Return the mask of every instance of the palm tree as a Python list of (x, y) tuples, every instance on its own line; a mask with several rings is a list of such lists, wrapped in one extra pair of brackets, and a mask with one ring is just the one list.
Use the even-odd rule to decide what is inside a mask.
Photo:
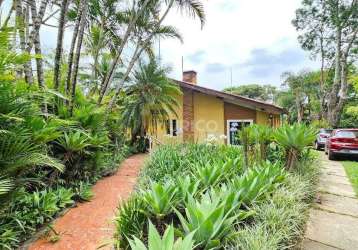
[(170, 69), (160, 67), (155, 60), (152, 60), (146, 64), (140, 61), (138, 68), (133, 75), (133, 80), (134, 84), (128, 87), (125, 92), (127, 96), (125, 97), (122, 108), (123, 125), (131, 128), (132, 139), (134, 140), (137, 136), (144, 136), (150, 129), (154, 130), (158, 127), (159, 123), (163, 123), (168, 119), (170, 114), (176, 114), (176, 108), (178, 107), (178, 103), (175, 97), (181, 94), (179, 87), (166, 77), (166, 75)]
[(81, 18), (81, 9), (77, 9), (77, 14), (71, 42), (68, 58), (68, 67), (65, 82), (65, 94), (68, 95), (70, 94), (71, 84), (71, 80), (73, 64), (73, 60), (76, 43), (79, 31), (80, 24)]
[(84, 34), (85, 27), (87, 22), (86, 15), (87, 17), (88, 5), (88, 0), (83, 0), (80, 2), (81, 16), (79, 27), (79, 31), (77, 39), (76, 51), (75, 53), (73, 65), (73, 69), (71, 81), (71, 90), (70, 103), (69, 110), (71, 116), (72, 114), (74, 105), (78, 75), (79, 64), (80, 56), (82, 45)]
[(57, 43), (54, 62), (54, 90), (58, 90), (60, 83), (60, 74), (61, 60), (63, 49), (63, 39), (65, 30), (66, 18), (69, 4), (70, 0), (63, 0), (61, 6), (59, 23), (57, 39)]
[[(137, 23), (135, 28), (136, 40), (136, 46), (130, 61), (122, 78), (117, 84), (113, 95), (109, 103), (107, 108), (110, 113), (125, 82), (129, 76), (135, 64), (138, 60), (143, 52), (149, 51), (152, 46), (153, 41), (158, 38), (174, 38), (179, 39), (182, 43), (183, 39), (175, 27), (161, 24), (169, 12), (171, 6), (168, 6), (165, 13), (158, 19), (158, 13), (160, 13), (160, 5), (152, 5), (150, 10), (137, 19)], [(173, 1), (170, 2), (173, 4)]]
[(97, 84), (99, 72), (99, 62), (102, 50), (104, 50), (109, 41), (108, 40), (109, 35), (108, 32), (101, 27), (95, 24), (90, 27), (90, 29), (88, 34), (86, 37), (85, 41), (87, 52), (87, 53), (91, 55), (93, 62), (92, 67), (92, 71), (91, 80), (92, 84), (95, 83), (97, 89)]
[(112, 74), (118, 63), (124, 47), (132, 33), (137, 39), (139, 35), (135, 32), (137, 27), (143, 25), (142, 20), (148, 19), (148, 15), (151, 15), (152, 20), (149, 29), (143, 39), (138, 39), (136, 42), (142, 44), (134, 52), (131, 60), (127, 67), (127, 71), (117, 85), (115, 93), (111, 101), (108, 106), (108, 110), (111, 110), (126, 79), (129, 75), (135, 63), (140, 57), (140, 56), (148, 47), (152, 41), (159, 33), (164, 33), (159, 31), (162, 27), (162, 24), (171, 9), (174, 7), (180, 10), (181, 12), (186, 13), (190, 16), (199, 18), (202, 26), (205, 22), (205, 14), (203, 6), (200, 0), (173, 0), (165, 1), (165, 8), (162, 15), (160, 17), (162, 2), (157, 0), (150, 1), (146, 0), (142, 3), (138, 3), (139, 8), (132, 8), (129, 17), (128, 25), (123, 40), (109, 71), (102, 88), (98, 101), (99, 105), (107, 91), (109, 84), (112, 79)]

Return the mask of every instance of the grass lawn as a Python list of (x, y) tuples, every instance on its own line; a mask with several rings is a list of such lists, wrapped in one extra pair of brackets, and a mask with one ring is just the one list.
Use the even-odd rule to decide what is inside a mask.
[(350, 161), (344, 161), (342, 163), (349, 178), (351, 182), (356, 193), (357, 198), (358, 196), (358, 162)]

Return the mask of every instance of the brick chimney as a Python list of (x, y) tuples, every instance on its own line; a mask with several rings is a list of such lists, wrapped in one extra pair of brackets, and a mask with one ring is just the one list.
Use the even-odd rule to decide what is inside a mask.
[(195, 85), (197, 84), (197, 72), (193, 70), (188, 70), (190, 71), (184, 71), (183, 74), (183, 81)]

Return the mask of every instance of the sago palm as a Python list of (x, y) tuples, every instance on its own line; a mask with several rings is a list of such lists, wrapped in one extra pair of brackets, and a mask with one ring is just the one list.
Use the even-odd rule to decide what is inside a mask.
[(274, 137), (276, 142), (284, 148), (286, 152), (286, 169), (291, 170), (295, 165), (297, 160), (304, 148), (310, 145), (314, 142), (317, 132), (316, 130), (310, 127), (297, 123), (293, 125), (286, 125), (279, 128), (274, 132)]
[(164, 124), (171, 114), (176, 115), (176, 108), (178, 107), (177, 96), (182, 95), (179, 87), (167, 78), (168, 69), (160, 67), (157, 62), (153, 60), (146, 64), (141, 62), (137, 70), (134, 72), (133, 79), (134, 84), (128, 87), (126, 91), (127, 96), (124, 101), (123, 110), (123, 122), (125, 126), (131, 128), (133, 137), (137, 135), (142, 136), (151, 129), (155, 130), (160, 123)]

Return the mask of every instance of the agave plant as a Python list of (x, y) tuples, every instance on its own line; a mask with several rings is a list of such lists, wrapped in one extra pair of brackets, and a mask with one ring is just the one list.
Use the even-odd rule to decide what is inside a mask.
[(222, 170), (222, 166), (218, 164), (212, 163), (207, 163), (203, 166), (198, 164), (195, 168), (195, 169), (193, 173), (194, 177), (199, 180), (204, 187), (205, 188), (210, 187), (208, 186), (213, 186), (220, 182), (225, 176), (224, 177), (225, 172)]
[(194, 249), (193, 234), (195, 233), (191, 233), (187, 235), (182, 239), (181, 237), (177, 238), (174, 242), (174, 232), (175, 230), (172, 224), (166, 229), (162, 238), (156, 229), (151, 222), (149, 222), (148, 237), (148, 249), (145, 245), (139, 238), (133, 237), (133, 240), (129, 240), (130, 245), (132, 250), (190, 250)]
[(179, 176), (177, 180), (176, 179), (178, 186), (178, 191), (180, 196), (183, 201), (186, 201), (189, 195), (195, 197), (199, 190), (200, 181), (193, 178), (187, 175), (184, 177)]
[(274, 133), (274, 137), (276, 142), (284, 148), (286, 152), (286, 162), (285, 167), (289, 170), (293, 169), (295, 166), (298, 158), (306, 146), (312, 145), (315, 139), (317, 132), (314, 128), (308, 127), (302, 124), (295, 124), (291, 126), (287, 125), (283, 126), (277, 129)]
[(198, 246), (205, 249), (211, 249), (219, 247), (222, 243), (223, 240), (229, 240), (234, 234), (233, 226), (236, 220), (242, 215), (238, 214), (234, 214), (231, 212), (237, 208), (234, 206), (227, 211), (225, 204), (226, 200), (222, 200), (221, 197), (215, 197), (209, 193), (205, 193), (199, 200), (196, 200), (192, 197), (188, 197), (188, 200), (185, 205), (185, 215), (182, 215), (179, 211), (175, 210), (183, 229), (186, 234), (194, 233), (193, 239)]
[(231, 181), (231, 185), (235, 190), (239, 190), (240, 198), (239, 198), (244, 204), (248, 206), (255, 202), (259, 200), (266, 195), (270, 194), (276, 186), (278, 184), (283, 182), (286, 176), (285, 171), (278, 163), (274, 164), (267, 162), (253, 168), (248, 169), (246, 173), (242, 176), (236, 178)]
[(165, 216), (172, 212), (173, 209), (176, 205), (178, 200), (177, 198), (178, 188), (171, 182), (167, 182), (163, 184), (155, 182), (151, 182), (149, 190), (142, 191), (143, 199), (147, 206), (149, 211), (152, 215), (155, 215), (157, 219), (161, 219)]
[(141, 197), (137, 195), (134, 195), (127, 201), (120, 205), (115, 221), (116, 227), (116, 234), (115, 236), (117, 240), (117, 244), (119, 249), (128, 249), (129, 245), (128, 237), (132, 237), (143, 238), (143, 229), (147, 222), (147, 217), (145, 213), (145, 209), (146, 205)]

